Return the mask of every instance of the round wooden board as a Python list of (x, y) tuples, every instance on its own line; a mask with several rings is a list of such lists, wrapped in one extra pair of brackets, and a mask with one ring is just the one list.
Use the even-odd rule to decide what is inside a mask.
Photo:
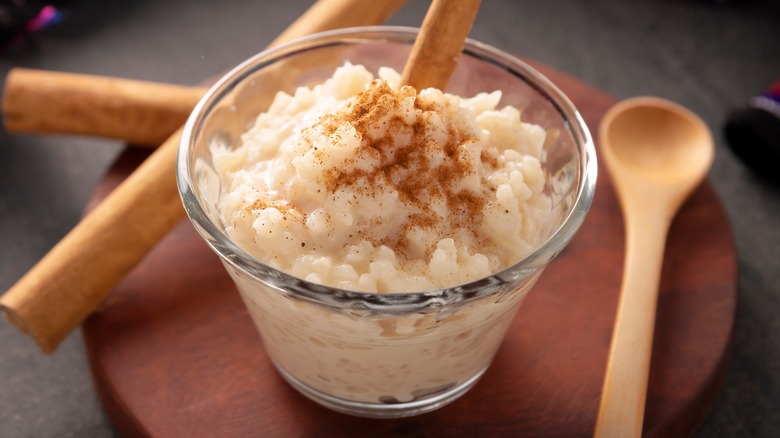
[[(594, 428), (621, 280), (624, 240), (621, 214), (606, 171), (601, 167), (594, 204), (584, 224), (568, 248), (549, 266), (525, 301), (491, 367), (470, 393), (443, 409), (417, 417), (395, 420), (370, 420), (338, 414), (314, 404), (287, 385), (275, 371), (238, 294), (219, 261), (185, 220), (139, 265), (83, 325), (83, 333), (97, 390), (118, 431), (125, 436), (181, 437), (276, 436), (289, 437), (318, 436), (512, 436), (591, 436)], [(737, 277), (735, 249), (728, 221), (712, 187), (706, 183), (694, 194), (671, 226), (661, 284), (644, 427), (645, 436), (682, 436), (690, 434), (706, 415), (721, 385), (729, 355), (737, 300)], [(594, 133), (599, 120), (614, 99), (568, 76), (536, 66), (571, 97)], [(146, 157), (142, 151), (127, 150), (96, 189), (90, 204), (98, 202)]]

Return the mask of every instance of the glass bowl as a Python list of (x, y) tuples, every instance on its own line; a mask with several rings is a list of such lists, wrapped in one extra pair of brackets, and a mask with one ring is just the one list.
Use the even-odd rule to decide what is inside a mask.
[(520, 304), (548, 263), (567, 245), (583, 221), (593, 198), (597, 170), (594, 146), (587, 127), (569, 99), (548, 80), (516, 57), (469, 39), (446, 91), (466, 97), (485, 91), (502, 90), (500, 106), (510, 105), (522, 109), (522, 120), (542, 126), (547, 132), (541, 163), (546, 175), (545, 192), (552, 201), (552, 209), (539, 246), (528, 256), (487, 277), (445, 289), (402, 293), (362, 293), (314, 284), (275, 269), (249, 255), (227, 236), (218, 208), (223, 184), (212, 162), (213, 146), (238, 147), (244, 133), (280, 90), (292, 94), (297, 87), (323, 82), (343, 63), (361, 64), (375, 74), (384, 65), (402, 71), (418, 29), (395, 27), (367, 27), (338, 30), (310, 36), (258, 54), (226, 74), (203, 96), (184, 128), (177, 162), (177, 178), (183, 204), (193, 226), (220, 258), (239, 291), (257, 327), (265, 350), (283, 377), (295, 388), (315, 402), (340, 412), (367, 417), (403, 417), (427, 412), (450, 403), (471, 388), (488, 368)]

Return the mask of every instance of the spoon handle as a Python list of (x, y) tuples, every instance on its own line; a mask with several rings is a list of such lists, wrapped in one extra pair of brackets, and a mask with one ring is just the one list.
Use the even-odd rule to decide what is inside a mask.
[(666, 238), (671, 217), (655, 212), (651, 201), (625, 210), (626, 218), (626, 254), (624, 264), (624, 273), (602, 395), (594, 437), (641, 437), (642, 430), (659, 283)]

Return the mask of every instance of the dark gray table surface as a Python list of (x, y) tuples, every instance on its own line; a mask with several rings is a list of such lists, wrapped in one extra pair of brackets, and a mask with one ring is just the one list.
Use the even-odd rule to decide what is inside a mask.
[[(576, 77), (618, 98), (650, 94), (675, 100), (700, 114), (716, 133), (717, 156), (709, 178), (720, 197), (731, 222), (738, 253), (740, 294), (734, 350), (725, 384), (714, 407), (695, 435), (705, 437), (780, 437), (780, 211), (780, 186), (757, 177), (729, 151), (721, 131), (730, 110), (745, 105), (749, 98), (780, 78), (780, 1), (615, 0), (484, 0), (471, 37), (535, 60)], [(0, 69), (4, 75), (13, 66), (108, 75), (193, 85), (237, 63), (261, 49), (308, 6), (309, 0), (262, 1), (234, 0), (215, 2), (203, 0), (133, 1), (74, 0), (62, 24), (39, 33), (17, 49), (0, 54)], [(90, 192), (123, 147), (119, 142), (79, 138), (0, 134), (0, 290), (7, 290), (77, 223)], [(53, 356), (43, 356), (33, 343), (3, 321), (0, 325), (0, 437), (110, 437), (116, 435), (93, 390), (80, 333), (73, 333)], [(390, 23), (418, 26), (428, 2), (411, 0), (408, 6)]]

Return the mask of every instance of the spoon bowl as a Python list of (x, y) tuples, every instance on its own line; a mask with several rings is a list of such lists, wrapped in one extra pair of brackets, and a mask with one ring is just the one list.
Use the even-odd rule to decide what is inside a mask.
[(612, 108), (603, 118), (600, 128), (602, 152), (612, 168), (619, 166), (635, 174), (659, 183), (679, 183), (698, 182), (710, 168), (714, 151), (712, 137), (708, 128), (700, 118), (688, 110), (667, 100), (651, 97), (641, 97), (623, 101)]
[(714, 157), (714, 146), (711, 133), (706, 124), (692, 112), (670, 101), (651, 97), (639, 97), (620, 102), (611, 108), (603, 118), (599, 128), (601, 151), (618, 196), (625, 221), (626, 237), (624, 272), (595, 433), (595, 437), (641, 437), (659, 283), (668, 228), (679, 208), (695, 188), (699, 186), (710, 168)]

